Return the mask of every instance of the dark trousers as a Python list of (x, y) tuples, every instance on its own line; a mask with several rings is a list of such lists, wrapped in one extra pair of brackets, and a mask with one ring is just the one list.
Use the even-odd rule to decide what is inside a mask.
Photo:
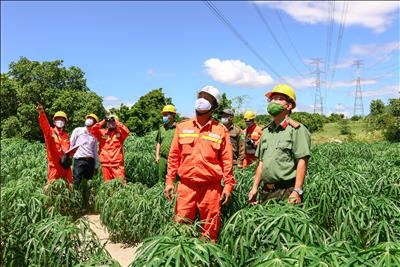
[(290, 194), (293, 192), (295, 183), (295, 178), (293, 178), (293, 179), (285, 181), (278, 182), (274, 184), (269, 184), (265, 183), (261, 192), (260, 197), (261, 203), (264, 203), (271, 199), (282, 200), (289, 198)]
[(159, 182), (161, 182), (165, 183), (166, 175), (167, 175), (168, 159), (162, 156), (160, 156), (158, 170), (159, 178)]
[(84, 209), (87, 209), (89, 204), (89, 193), (88, 189), (87, 180), (93, 179), (92, 178), (94, 174), (94, 165), (95, 163), (93, 158), (77, 158), (79, 159), (74, 159), (73, 170), (73, 180), (74, 188), (80, 190), (82, 194), (83, 206)]
[(77, 158), (79, 159), (74, 159), (73, 170), (73, 182), (75, 187), (79, 187), (79, 186), (83, 179), (87, 179), (88, 180), (92, 179), (92, 178), (94, 174), (94, 165), (95, 163), (93, 158)]

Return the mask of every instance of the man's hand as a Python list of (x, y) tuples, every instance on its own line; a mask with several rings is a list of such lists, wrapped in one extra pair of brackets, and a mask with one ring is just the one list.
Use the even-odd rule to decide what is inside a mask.
[(251, 205), (255, 205), (258, 204), (257, 198), (258, 190), (257, 188), (253, 188), (249, 193), (249, 201)]
[(232, 193), (227, 190), (223, 190), (220, 200), (222, 203), (220, 204), (225, 205), (229, 204), (231, 195), (231, 194)]
[(160, 158), (157, 154), (156, 156), (156, 162), (158, 165)]
[(288, 201), (289, 204), (297, 204), (301, 203), (301, 196), (295, 191), (293, 191), (290, 195)]
[(169, 202), (171, 202), (173, 198), (174, 190), (174, 185), (166, 185), (165, 188), (164, 192), (166, 197)]
[(36, 110), (39, 114), (44, 112), (44, 108), (43, 105), (39, 104), (38, 104), (36, 108)]

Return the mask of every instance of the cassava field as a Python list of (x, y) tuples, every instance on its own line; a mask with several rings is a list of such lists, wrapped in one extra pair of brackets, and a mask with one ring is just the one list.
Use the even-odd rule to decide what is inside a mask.
[[(90, 191), (90, 212), (98, 213), (112, 240), (133, 245), (141, 244), (131, 266), (369, 266), (400, 266), (400, 144), (381, 142), (370, 143), (350, 142), (339, 144), (322, 144), (314, 147), (304, 190), (305, 194), (304, 202), (301, 206), (270, 202), (265, 205), (249, 206), (247, 198), (255, 171), (254, 165), (245, 170), (235, 170), (236, 185), (230, 205), (223, 208), (222, 223), (218, 244), (212, 244), (198, 239), (201, 222), (190, 225), (177, 225), (172, 222), (174, 203), (168, 203), (163, 194), (163, 184), (158, 182), (154, 151), (154, 132), (144, 137), (129, 137), (125, 144), (125, 163), (128, 184), (124, 187), (119, 179), (104, 185), (100, 174), (88, 183)], [(47, 164), (44, 144), (17, 139), (3, 139), (1, 143), (1, 266), (119, 266), (100, 243), (81, 212), (81, 194), (77, 191), (70, 191), (62, 180), (53, 183), (45, 195), (43, 189), (46, 182)]]

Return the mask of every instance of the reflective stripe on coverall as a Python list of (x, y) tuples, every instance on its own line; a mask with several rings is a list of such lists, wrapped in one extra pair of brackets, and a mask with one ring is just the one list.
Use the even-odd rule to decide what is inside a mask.
[(181, 222), (192, 222), (195, 218), (196, 209), (199, 209), (200, 220), (206, 223), (203, 228), (202, 238), (208, 237), (215, 243), (218, 236), (220, 221), (220, 214), (221, 208), (220, 199), (222, 190), (221, 181), (223, 178), (224, 182), (225, 190), (232, 191), (235, 184), (236, 183), (233, 176), (233, 157), (229, 134), (226, 127), (213, 120), (208, 121), (202, 128), (198, 123), (195, 118), (190, 120), (182, 122), (177, 126), (168, 159), (168, 172), (166, 178), (166, 185), (173, 185), (177, 172), (180, 177), (180, 182), (177, 189), (177, 198), (175, 210), (175, 220)]
[(66, 132), (55, 127), (51, 128), (46, 115), (44, 112), (39, 114), (39, 124), (44, 136), (46, 147), (47, 156), (48, 164), (48, 182), (51, 182), (57, 179), (65, 178), (70, 185), (72, 182), (72, 173), (71, 168), (65, 169), (61, 166), (59, 162), (65, 151), (69, 150), (70, 146), (69, 136)]
[(107, 122), (104, 120), (98, 123), (97, 123), (91, 127), (90, 132), (99, 142), (99, 159), (101, 164), (104, 181), (108, 181), (117, 178), (125, 178), (124, 161), (123, 144), (125, 140), (128, 136), (130, 131), (127, 127), (117, 120), (116, 121), (116, 128), (113, 130), (105, 129), (101, 129), (106, 123)]

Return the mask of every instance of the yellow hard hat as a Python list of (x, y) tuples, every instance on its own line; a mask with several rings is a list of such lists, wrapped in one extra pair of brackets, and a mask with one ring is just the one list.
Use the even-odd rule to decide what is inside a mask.
[(160, 112), (163, 113), (170, 112), (176, 114), (176, 110), (175, 106), (171, 105), (168, 105), (164, 106), (162, 111)]
[(88, 119), (86, 118), (90, 117), (96, 120), (97, 123), (99, 120), (98, 118), (95, 114), (91, 113), (93, 114), (86, 115), (85, 118)]
[(68, 120), (67, 117), (66, 113), (62, 111), (58, 111), (54, 114), (53, 119), (55, 119), (57, 117), (61, 117), (65, 119), (66, 121)]
[(256, 113), (252, 111), (246, 111), (244, 115), (244, 120), (249, 121), (247, 120), (252, 120), (256, 118)]
[(293, 108), (297, 107), (296, 106), (296, 95), (294, 89), (288, 85), (284, 84), (278, 84), (269, 92), (264, 95), (270, 99), (273, 93), (280, 93), (285, 95), (289, 97), (289, 98), (293, 104)]

